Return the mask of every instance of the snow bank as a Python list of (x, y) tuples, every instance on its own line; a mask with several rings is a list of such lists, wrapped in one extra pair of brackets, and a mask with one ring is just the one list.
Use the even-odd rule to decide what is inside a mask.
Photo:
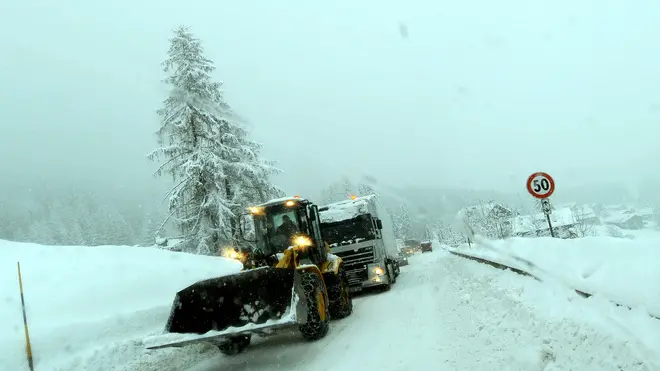
[[(478, 311), (478, 316), (491, 317), (496, 323), (490, 336), (494, 339), (520, 331), (503, 320), (508, 317), (520, 318), (516, 327), (523, 325), (523, 332), (530, 331), (534, 334), (520, 350), (518, 357), (540, 350), (542, 356), (551, 355), (547, 367), (529, 367), (524, 369), (565, 370), (633, 370), (658, 370), (660, 366), (660, 353), (657, 346), (660, 342), (660, 321), (652, 319), (642, 310), (630, 310), (615, 306), (603, 298), (594, 297), (582, 299), (574, 292), (559, 285), (524, 278), (511, 272), (494, 270), (482, 264), (463, 259), (461, 263), (472, 268), (462, 270), (469, 273), (469, 281), (463, 284), (471, 299), (480, 294), (480, 282), (486, 281), (492, 288), (487, 294), (510, 299), (517, 304), (505, 314), (491, 313), (498, 301), (470, 300), (477, 306), (488, 306)], [(473, 326), (478, 317), (474, 316), (466, 325), (466, 330)], [(510, 343), (520, 342), (520, 336), (515, 336)], [(533, 315), (527, 324), (525, 312)]]
[(20, 260), (27, 311), (36, 369), (41, 370), (56, 368), (76, 357), (78, 353), (88, 351), (116, 341), (135, 338), (162, 331), (175, 293), (198, 280), (234, 273), (241, 269), (241, 264), (234, 260), (172, 252), (154, 248), (118, 246), (84, 247), (47, 246), (0, 241), (0, 287), (3, 303), (0, 307), (0, 364), (0, 370), (27, 370), (24, 349), (24, 338), (16, 262)]
[(535, 238), (515, 238), (488, 242), (496, 251), (474, 243), (471, 249), (462, 244), (458, 249), (448, 249), (493, 261), (516, 268), (528, 271), (521, 263), (508, 258), (506, 254), (511, 254), (530, 261), (539, 267), (551, 273), (574, 288), (595, 295), (600, 295), (612, 301), (632, 307), (642, 307), (654, 316), (660, 316), (660, 271), (657, 267), (660, 260), (660, 235), (656, 233), (633, 239), (624, 239), (609, 237), (587, 237), (579, 239)]

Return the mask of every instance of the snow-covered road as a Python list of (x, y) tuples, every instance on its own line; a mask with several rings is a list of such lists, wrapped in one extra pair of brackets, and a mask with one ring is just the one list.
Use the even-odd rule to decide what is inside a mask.
[[(350, 318), (335, 322), (327, 338), (314, 343), (303, 342), (296, 333), (286, 333), (274, 338), (258, 340), (244, 353), (233, 357), (219, 355), (210, 347), (196, 347), (199, 357), (208, 357), (186, 371), (269, 370), (314, 370), (337, 371), (355, 368), (386, 370), (525, 370), (656, 370), (649, 363), (649, 351), (631, 339), (626, 339), (611, 326), (596, 317), (590, 321), (583, 320), (588, 309), (580, 300), (568, 301), (569, 293), (550, 294), (554, 291), (542, 283), (439, 252), (412, 257), (412, 265), (405, 267), (395, 287), (389, 292), (356, 298), (354, 314)], [(158, 368), (143, 368), (151, 370), (171, 369), (159, 362)]]
[[(65, 293), (72, 296), (90, 292), (103, 284), (105, 295), (88, 302), (79, 312), (69, 304), (68, 317), (61, 320), (54, 333), (48, 325), (48, 308), (64, 308), (70, 300), (48, 295), (54, 289), (32, 269), (27, 269), (29, 309), (33, 325), (33, 342), (38, 371), (216, 371), (239, 370), (337, 371), (354, 369), (403, 370), (545, 370), (627, 370), (660, 371), (657, 346), (660, 342), (660, 321), (652, 320), (642, 308), (631, 311), (613, 306), (603, 299), (580, 299), (571, 291), (451, 255), (443, 250), (413, 256), (391, 291), (356, 297), (351, 317), (332, 323), (328, 337), (316, 342), (304, 342), (295, 331), (266, 339), (256, 338), (246, 352), (233, 357), (224, 357), (214, 346), (204, 345), (146, 351), (142, 339), (161, 331), (167, 319), (171, 297), (177, 288), (201, 278), (230, 273), (236, 269), (230, 262), (220, 259), (169, 253), (156, 250), (115, 247), (101, 248), (61, 248), (56, 253), (53, 247), (17, 245), (4, 251), (22, 253), (27, 267), (34, 268), (53, 253), (68, 260), (43, 266), (43, 273), (56, 278), (68, 273), (62, 280), (78, 285)], [(0, 354), (0, 370), (27, 370), (20, 353), (21, 342), (20, 309), (15, 306), (3, 323), (0, 341), (13, 351)], [(14, 288), (13, 277), (5, 277), (7, 292)], [(109, 274), (91, 274), (104, 268)], [(120, 279), (111, 271), (121, 269)], [(67, 261), (76, 262), (74, 267), (65, 266)], [(147, 275), (145, 266), (153, 268)]]

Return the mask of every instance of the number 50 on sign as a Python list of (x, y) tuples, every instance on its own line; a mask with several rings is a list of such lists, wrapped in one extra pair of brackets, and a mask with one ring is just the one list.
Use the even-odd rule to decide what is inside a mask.
[(555, 188), (555, 184), (553, 178), (548, 174), (544, 172), (538, 172), (534, 173), (528, 177), (526, 186), (529, 193), (534, 197), (540, 199), (544, 199), (550, 197), (553, 193)]

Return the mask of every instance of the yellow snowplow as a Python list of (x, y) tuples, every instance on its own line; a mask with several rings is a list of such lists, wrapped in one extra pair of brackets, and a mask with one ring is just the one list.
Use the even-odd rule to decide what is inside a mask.
[(167, 322), (165, 334), (146, 340), (147, 349), (184, 346), (190, 344), (204, 342), (215, 344), (225, 355), (237, 354), (247, 348), (253, 334), (264, 336), (272, 334), (278, 329), (297, 326), (303, 337), (308, 340), (318, 340), (328, 333), (330, 319), (340, 319), (352, 313), (352, 300), (348, 288), (348, 281), (341, 258), (331, 254), (328, 245), (322, 240), (317, 206), (307, 200), (296, 196), (275, 200), (250, 208), (255, 238), (254, 268), (246, 269), (236, 274), (197, 282), (177, 293)]

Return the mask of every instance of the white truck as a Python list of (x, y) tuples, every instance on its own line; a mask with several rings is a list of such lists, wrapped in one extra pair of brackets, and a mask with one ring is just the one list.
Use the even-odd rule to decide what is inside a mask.
[(365, 287), (382, 286), (387, 290), (395, 283), (399, 272), (397, 245), (392, 224), (376, 195), (368, 195), (360, 197), (353, 197), (349, 200), (333, 203), (319, 208), (322, 235), (325, 242), (329, 244), (332, 253), (342, 258), (352, 291), (360, 291)]

